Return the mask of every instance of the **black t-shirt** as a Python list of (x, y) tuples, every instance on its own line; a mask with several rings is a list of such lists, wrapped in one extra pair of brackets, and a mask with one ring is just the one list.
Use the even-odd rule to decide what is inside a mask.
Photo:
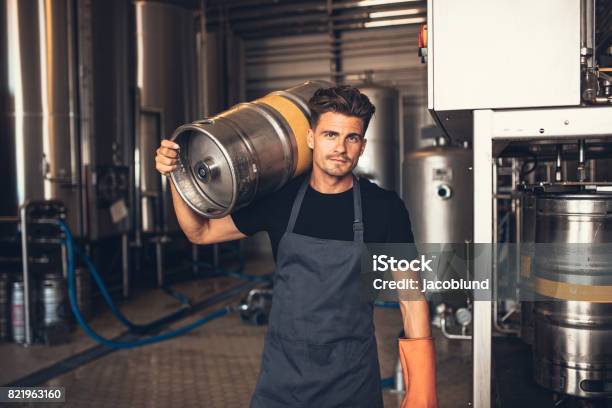
[[(294, 229), (294, 233), (325, 239), (352, 241), (354, 214), (352, 188), (342, 193), (328, 194), (321, 193), (308, 186)], [(388, 243), (405, 243), (414, 241), (408, 212), (403, 202), (395, 192), (383, 189), (364, 178), (360, 178), (365, 242)], [(233, 213), (232, 218), (239, 231), (249, 236), (261, 231), (266, 231), (269, 235), (275, 260), (280, 239), (286, 230), (293, 203), (306, 175), (301, 175), (289, 182), (279, 190), (264, 197)]]

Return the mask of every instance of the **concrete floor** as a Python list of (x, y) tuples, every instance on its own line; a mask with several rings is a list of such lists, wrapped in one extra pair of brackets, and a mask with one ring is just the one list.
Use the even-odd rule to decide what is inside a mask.
[[(244, 323), (236, 313), (213, 321), (191, 333), (165, 342), (133, 349), (115, 351), (39, 385), (66, 387), (66, 403), (54, 406), (87, 407), (203, 407), (217, 408), (247, 407), (257, 379), (266, 326), (255, 326)], [(435, 329), (440, 407), (467, 407), (471, 388), (471, 347), (468, 341), (448, 341)], [(0, 384), (7, 384), (95, 345), (81, 330), (74, 330), (70, 344), (51, 347), (37, 345), (26, 348), (8, 343), (0, 344), (0, 358), (3, 368), (0, 372)], [(398, 309), (375, 309), (375, 316), (382, 378), (392, 376), (397, 362), (397, 347), (395, 339), (401, 327), (401, 317)], [(135, 322), (147, 322), (178, 309), (179, 302), (158, 290), (154, 290), (138, 295), (121, 305), (122, 311)], [(173, 286), (177, 290), (197, 302), (240, 282), (233, 278), (210, 278)], [(92, 327), (107, 337), (114, 337), (125, 330), (109, 313), (104, 313), (92, 320)], [(236, 303), (241, 297), (237, 296), (178, 322), (171, 327), (182, 326), (223, 305)], [(385, 407), (392, 408), (399, 407), (402, 396), (385, 389), (384, 395)], [(248, 272), (269, 271), (267, 265), (249, 264)], [(40, 408), (41, 403), (30, 404)]]

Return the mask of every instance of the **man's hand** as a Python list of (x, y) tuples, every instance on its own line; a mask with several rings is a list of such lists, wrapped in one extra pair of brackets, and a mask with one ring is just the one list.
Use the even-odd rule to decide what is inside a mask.
[(156, 160), (156, 169), (163, 175), (167, 176), (177, 168), (178, 163), (179, 145), (169, 140), (163, 139), (160, 146), (156, 151), (155, 162)]

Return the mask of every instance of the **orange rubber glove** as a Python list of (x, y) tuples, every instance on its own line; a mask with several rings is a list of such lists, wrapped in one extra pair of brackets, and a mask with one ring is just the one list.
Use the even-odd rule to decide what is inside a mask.
[(399, 351), (406, 393), (402, 403), (401, 408), (438, 408), (436, 384), (435, 348), (433, 338), (429, 337), (427, 338), (415, 338), (417, 339), (403, 338), (399, 338)]

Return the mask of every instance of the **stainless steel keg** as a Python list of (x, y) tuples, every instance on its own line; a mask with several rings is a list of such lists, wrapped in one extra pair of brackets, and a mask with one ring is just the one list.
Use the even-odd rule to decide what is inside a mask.
[(181, 196), (190, 207), (207, 218), (220, 218), (264, 195), (278, 189), (294, 177), (308, 170), (312, 164), (311, 151), (306, 142), (310, 113), (306, 103), (317, 89), (332, 85), (322, 81), (309, 81), (286, 90), (275, 92), (252, 102), (238, 104), (232, 108), (213, 117), (181, 126), (174, 133), (170, 139), (180, 145), (179, 167), (171, 176), (175, 186)]
[(16, 281), (12, 283), (11, 304), (11, 328), (13, 340), (16, 343), (25, 343), (25, 322), (24, 299), (24, 286), (22, 281)]
[(47, 274), (40, 282), (40, 303), (42, 308), (41, 319), (41, 323), (43, 327), (66, 323), (67, 313), (67, 294), (64, 279), (61, 275), (53, 274)]
[(534, 378), (537, 383), (554, 391), (579, 397), (593, 398), (612, 397), (612, 267), (610, 247), (612, 243), (612, 195), (587, 194), (549, 194), (536, 197), (536, 242), (534, 287), (537, 295), (546, 299), (536, 301), (534, 311)]

